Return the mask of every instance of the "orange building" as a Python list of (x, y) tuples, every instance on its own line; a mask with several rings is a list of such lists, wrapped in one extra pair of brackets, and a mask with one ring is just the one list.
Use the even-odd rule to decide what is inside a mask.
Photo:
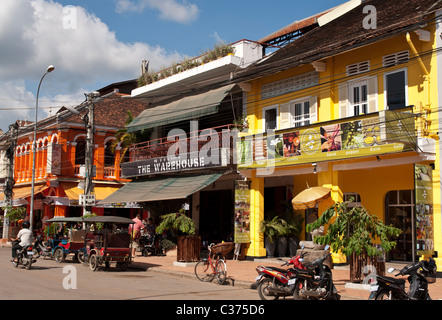
[[(35, 174), (33, 227), (38, 230), (46, 220), (56, 216), (82, 216), (84, 207), (79, 203), (79, 196), (84, 193), (85, 176), (86, 134), (85, 116), (88, 108), (85, 102), (73, 108), (77, 111), (71, 112), (72, 108), (63, 107), (54, 115), (37, 122), (37, 134)], [(127, 81), (114, 84), (99, 90), (100, 96), (94, 104), (94, 125), (95, 129), (93, 154), (94, 174), (93, 181), (94, 187), (92, 193), (95, 197), (96, 203), (108, 196), (130, 180), (120, 179), (120, 159), (122, 155), (122, 147), (120, 142), (114, 146), (116, 132), (125, 126), (129, 110), (135, 118), (147, 105), (133, 100), (127, 95), (136, 83), (135, 81)], [(17, 121), (18, 130), (16, 135), (6, 133), (1, 138), (4, 146), (15, 138), (14, 173), (14, 183), (12, 201), (13, 206), (26, 206), (28, 218), (29, 216), (32, 188), (33, 149), (34, 123)], [(132, 216), (134, 210), (141, 210), (136, 204), (120, 203), (121, 204), (92, 205), (92, 212), (101, 215), (111, 215)], [(0, 200), (4, 200), (4, 194), (0, 194)]]

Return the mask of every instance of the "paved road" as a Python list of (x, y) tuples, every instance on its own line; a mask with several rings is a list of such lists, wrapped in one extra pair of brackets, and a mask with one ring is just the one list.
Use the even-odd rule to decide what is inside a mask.
[(122, 272), (113, 267), (107, 271), (103, 269), (93, 272), (87, 267), (69, 260), (60, 264), (52, 260), (46, 260), (40, 259), (32, 266), (31, 270), (27, 270), (23, 267), (14, 268), (10, 262), (10, 248), (0, 248), (0, 300), (13, 300), (20, 299), (31, 300), (36, 299), (79, 300), (106, 300), (110, 299), (117, 300), (260, 300), (256, 290), (217, 285), (212, 283), (204, 283), (196, 280), (183, 278), (161, 273), (147, 271), (139, 265), (135, 268), (130, 268), (126, 271)]

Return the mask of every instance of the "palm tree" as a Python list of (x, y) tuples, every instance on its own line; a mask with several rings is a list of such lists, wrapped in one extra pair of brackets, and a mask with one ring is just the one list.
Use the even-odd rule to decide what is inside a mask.
[(152, 131), (151, 129), (147, 130), (143, 130), (131, 133), (127, 132), (127, 126), (134, 120), (134, 116), (130, 110), (127, 110), (127, 117), (125, 123), (125, 127), (118, 130), (115, 134), (115, 139), (112, 143), (111, 148), (112, 152), (115, 152), (115, 148), (119, 145), (121, 146), (120, 163), (124, 161), (124, 157), (126, 153), (130, 148), (134, 144), (148, 140)]

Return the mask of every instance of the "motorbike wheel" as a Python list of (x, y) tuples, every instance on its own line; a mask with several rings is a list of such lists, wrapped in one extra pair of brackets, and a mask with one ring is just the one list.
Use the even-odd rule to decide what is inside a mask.
[(77, 257), (79, 262), (83, 264), (87, 263), (86, 262), (85, 255), (83, 251), (79, 251)]
[[(391, 291), (386, 290), (382, 290), (375, 296), (375, 300), (396, 300), (391, 294)], [(390, 297), (391, 296), (391, 299)]]
[(142, 255), (145, 257), (149, 256), (149, 252), (151, 252), (146, 248), (144, 248), (142, 252)]
[(65, 255), (62, 249), (61, 248), (57, 248), (54, 253), (54, 257), (55, 261), (57, 261), (59, 263), (63, 262), (65, 259)]
[(300, 297), (299, 292), (301, 288), (302, 290), (303, 286), (303, 285), (299, 283), (298, 282), (295, 286), (293, 293), (293, 296), (294, 300), (304, 300), (304, 299)]
[(261, 300), (275, 300), (279, 299), (279, 295), (270, 294), (268, 288), (273, 286), (273, 280), (268, 278), (264, 278), (259, 284), (257, 289), (258, 291), (259, 297), (260, 295)]
[(31, 269), (32, 261), (32, 257), (28, 257), (27, 260), (26, 269), (29, 270)]

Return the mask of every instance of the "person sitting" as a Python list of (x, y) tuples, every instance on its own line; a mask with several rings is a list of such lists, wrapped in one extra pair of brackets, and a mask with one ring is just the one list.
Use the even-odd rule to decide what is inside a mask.
[(33, 235), (31, 230), (29, 230), (30, 226), (30, 222), (28, 221), (24, 221), (22, 227), (22, 228), (17, 235), (17, 238), (11, 240), (14, 242), (15, 241), (21, 241), (12, 245), (12, 256), (13, 260), (12, 261), (16, 262), (17, 260), (17, 250), (23, 249), (25, 247), (32, 244), (33, 239)]

